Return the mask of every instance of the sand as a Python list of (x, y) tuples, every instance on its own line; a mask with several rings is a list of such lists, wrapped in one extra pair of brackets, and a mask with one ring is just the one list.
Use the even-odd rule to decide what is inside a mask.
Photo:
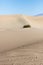
[[(31, 16), (19, 15), (5, 15), (1, 16), (0, 14), (0, 65), (5, 65), (3, 64), (8, 65), (33, 65), (31, 64), (36, 65), (43, 65), (43, 16), (39, 17), (41, 16), (38, 17), (38, 16), (33, 17), (35, 16)], [(23, 26), (25, 25), (29, 25), (32, 27), (30, 28), (25, 28), (24, 30)]]

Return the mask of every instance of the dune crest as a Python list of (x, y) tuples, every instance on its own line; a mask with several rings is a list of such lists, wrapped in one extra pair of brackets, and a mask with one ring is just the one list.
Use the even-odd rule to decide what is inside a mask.
[(8, 30), (13, 29), (13, 30), (22, 28), (24, 25), (29, 25), (33, 28), (36, 28), (43, 29), (43, 16), (31, 16), (19, 15), (3, 15), (1, 16), (0, 14), (0, 31), (3, 30)]
[(21, 15), (17, 15), (13, 16), (15, 15), (11, 16), (10, 15), (8, 16), (4, 15), (6, 16), (0, 16), (0, 30), (3, 30), (10, 29), (8, 30), (13, 29), (13, 30), (23, 28), (24, 25), (28, 25), (27, 19), (26, 21), (24, 18), (25, 17)]

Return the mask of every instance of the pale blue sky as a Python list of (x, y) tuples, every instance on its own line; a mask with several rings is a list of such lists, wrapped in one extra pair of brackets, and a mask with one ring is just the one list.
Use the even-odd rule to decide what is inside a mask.
[(1, 15), (6, 14), (19, 14), (32, 15), (36, 15), (40, 13), (43, 13), (43, 0), (0, 0), (0, 15), (3, 14)]

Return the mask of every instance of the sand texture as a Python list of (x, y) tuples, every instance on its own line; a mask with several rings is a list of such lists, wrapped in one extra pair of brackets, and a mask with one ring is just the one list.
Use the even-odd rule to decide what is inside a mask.
[[(0, 65), (43, 65), (43, 16), (32, 16), (18, 15), (2, 15), (4, 16), (0, 15)], [(23, 28), (24, 25), (29, 25), (32, 27), (27, 28)]]

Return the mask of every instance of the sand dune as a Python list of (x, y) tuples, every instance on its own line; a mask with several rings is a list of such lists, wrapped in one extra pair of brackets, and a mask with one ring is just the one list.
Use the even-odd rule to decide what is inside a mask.
[(0, 16), (0, 28), (3, 29), (1, 28), (6, 29), (14, 29), (14, 30), (18, 28), (22, 28), (23, 25), (29, 24), (34, 28), (43, 28), (43, 16), (32, 16), (34, 17), (30, 16), (20, 15), (2, 15), (4, 16)]
[[(43, 27), (42, 25), (43, 21), (43, 17), (34, 17), (30, 16), (29, 18), (29, 16), (19, 15), (2, 15), (4, 16), (0, 16), (0, 52), (6, 51), (7, 50), (11, 50), (11, 49), (19, 47), (23, 45), (32, 44), (38, 41), (39, 41), (43, 40), (43, 29), (42, 31)], [(24, 29), (23, 26), (25, 25), (29, 25), (32, 27), (30, 28), (26, 29), (28, 28)]]
[[(34, 16), (36, 17), (32, 16), (18, 15), (2, 15), (4, 16), (0, 15), (0, 65), (43, 65), (43, 16), (39, 17), (40, 16)], [(32, 27), (24, 28), (22, 27), (25, 25), (29, 25)]]
[(0, 16), (0, 28), (2, 29), (6, 29), (4, 30), (9, 29), (10, 30), (11, 29), (16, 30), (14, 29), (22, 28), (23, 25), (28, 24), (27, 22), (22, 15), (14, 15), (16, 16), (12, 15), (14, 16)]

